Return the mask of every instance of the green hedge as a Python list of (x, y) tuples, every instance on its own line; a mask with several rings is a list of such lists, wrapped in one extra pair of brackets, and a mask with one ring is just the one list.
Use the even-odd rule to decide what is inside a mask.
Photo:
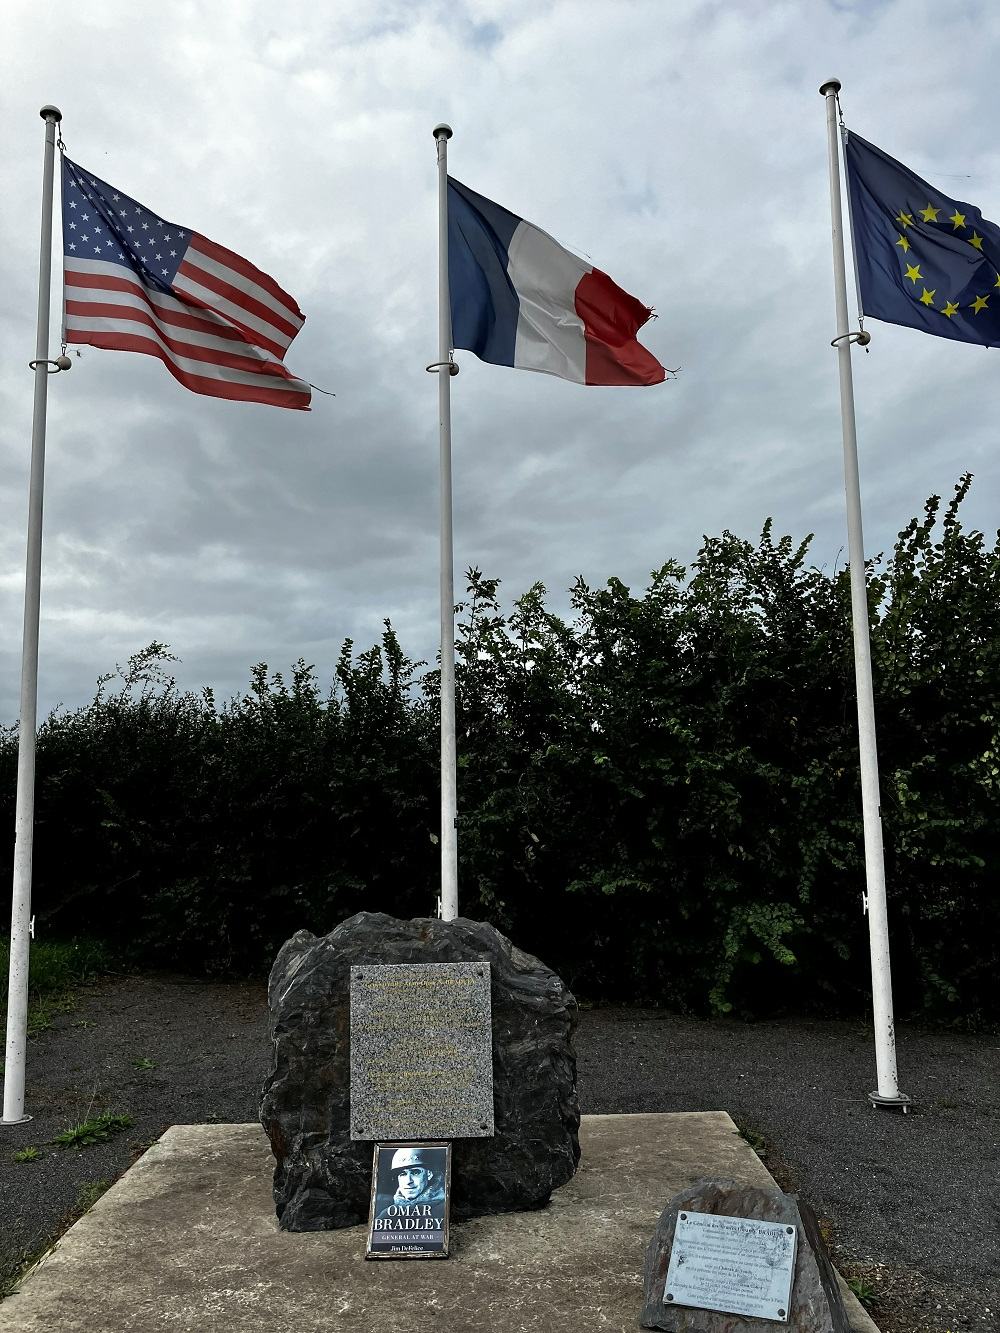
[[(570, 620), (552, 615), (539, 585), (503, 611), (496, 582), (472, 569), (457, 633), (461, 911), (488, 919), (561, 971), (581, 993), (714, 1011), (863, 1010), (869, 983), (848, 576), (808, 567), (808, 541), (776, 540), (768, 523), (756, 545), (729, 534), (706, 540), (690, 571), (668, 562), (638, 596), (613, 577), (600, 589), (576, 582)], [(43, 930), (104, 935), (140, 960), (211, 971), (264, 969), (283, 940), (301, 925), (321, 933), (362, 907), (407, 916), (432, 914), (438, 890), (437, 674), (406, 658), (388, 622), (381, 643), (360, 655), (346, 642), (329, 691), (301, 660), (287, 678), (257, 666), (246, 694), (227, 702), (177, 690), (164, 646), (154, 643), (115, 677), (104, 678), (88, 707), (51, 715), (39, 729), (35, 906)], [(1000, 955), (998, 694), (1000, 690), (1000, 548), (959, 522), (968, 476), (942, 514), (936, 496), (902, 532), (890, 557), (870, 568), (871, 626), (894, 973), (899, 1010), (978, 1022), (997, 1015), (995, 974)], [(0, 747), (0, 817), (12, 824), (16, 738), (11, 732)]]

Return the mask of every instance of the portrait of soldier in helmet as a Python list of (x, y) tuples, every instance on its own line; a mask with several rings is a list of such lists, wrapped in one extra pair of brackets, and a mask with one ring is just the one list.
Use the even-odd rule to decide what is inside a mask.
[(448, 1227), (448, 1189), (450, 1181), (450, 1144), (380, 1144), (375, 1147), (372, 1204), (367, 1257), (444, 1257), (447, 1253)]

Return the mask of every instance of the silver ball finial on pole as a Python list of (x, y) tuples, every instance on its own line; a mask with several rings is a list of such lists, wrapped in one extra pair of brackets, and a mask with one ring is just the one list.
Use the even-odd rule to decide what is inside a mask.
[(51, 120), (57, 123), (61, 122), (62, 116), (61, 110), (57, 107), (53, 105), (45, 105), (40, 110), (39, 115), (45, 120)]
[(453, 130), (447, 123), (440, 123), (434, 127), (433, 136), (436, 140), (441, 139), (449, 140), (453, 135)]
[(826, 80), (819, 88), (820, 95), (827, 96), (831, 90), (835, 95), (841, 90), (842, 84), (840, 80), (834, 77)]

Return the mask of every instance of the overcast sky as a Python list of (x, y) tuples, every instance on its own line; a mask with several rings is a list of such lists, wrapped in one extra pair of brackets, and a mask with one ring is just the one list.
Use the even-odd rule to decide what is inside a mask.
[[(690, 562), (704, 533), (757, 536), (766, 517), (797, 538), (815, 531), (814, 562), (832, 569), (846, 547), (834, 318), (823, 79), (839, 76), (847, 124), (944, 190), (1000, 222), (996, 79), (1000, 10), (986, 0), (770, 3), (378, 0), (362, 5), (221, 0), (153, 5), (94, 0), (68, 7), (4, 0), (0, 468), (0, 721), (17, 716), (37, 274), (44, 103), (57, 103), (70, 156), (155, 211), (245, 255), (292, 292), (308, 318), (286, 361), (302, 377), (334, 391), (307, 414), (204, 398), (183, 390), (153, 358), (85, 348), (70, 372), (50, 380), (39, 690), (39, 714), (91, 698), (96, 677), (156, 638), (172, 645), (182, 685), (239, 692), (257, 660), (282, 670), (302, 655), (328, 680), (343, 637), (368, 647), (389, 616), (412, 655), (432, 656), (437, 638), (437, 381), (423, 367), (436, 358), (436, 174), (432, 126), (452, 124), (449, 169), (469, 186), (555, 235), (659, 312), (641, 338), (679, 378), (643, 389), (586, 388), (537, 374), (482, 364), (465, 352), (453, 388), (456, 571), (478, 564), (513, 597), (540, 579), (560, 609), (575, 575), (644, 587), (649, 571), (671, 557)], [(854, 354), (867, 552), (885, 549), (930, 493), (949, 493), (963, 470), (976, 473), (965, 520), (991, 534), (998, 525), (1000, 354), (873, 322), (871, 352)]]

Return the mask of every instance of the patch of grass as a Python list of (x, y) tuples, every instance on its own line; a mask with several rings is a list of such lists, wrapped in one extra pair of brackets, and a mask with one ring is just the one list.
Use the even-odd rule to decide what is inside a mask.
[(40, 1149), (35, 1146), (29, 1145), (12, 1155), (12, 1160), (17, 1163), (23, 1163), (37, 1161), (42, 1155)]
[(123, 1113), (104, 1112), (95, 1117), (86, 1119), (55, 1137), (52, 1141), (55, 1145), (65, 1148), (82, 1147), (106, 1141), (114, 1135), (132, 1127), (134, 1121), (130, 1115)]
[(873, 1285), (861, 1277), (852, 1277), (846, 1279), (848, 1286), (860, 1302), (867, 1310), (878, 1304), (879, 1298)]
[[(28, 1250), (24, 1250), (13, 1262), (13, 1266), (4, 1274), (0, 1276), (0, 1303), (13, 1294), (35, 1266), (57, 1246), (59, 1238), (51, 1238)], [(90, 1209), (107, 1190), (112, 1182), (105, 1180), (80, 1183), (74, 1205), (60, 1218), (57, 1229), (60, 1236), (81, 1216)]]
[(148, 1070), (157, 1068), (156, 1062), (149, 1057), (143, 1056), (132, 1061), (133, 1067), (138, 1070)]
[(53, 1242), (48, 1241), (29, 1250), (23, 1251), (14, 1261), (14, 1267), (7, 1273), (0, 1277), (0, 1302), (12, 1295), (29, 1272), (53, 1247)]
[[(91, 981), (110, 968), (111, 962), (108, 947), (97, 939), (79, 938), (66, 941), (41, 940), (31, 942), (29, 954), (29, 991), (36, 995), (63, 991), (73, 986)], [(0, 968), (6, 973), (9, 963), (9, 937), (0, 938)]]
[(737, 1127), (740, 1135), (759, 1156), (765, 1153), (767, 1149), (767, 1141), (764, 1136), (749, 1126), (745, 1125), (738, 1125)]
[(836, 1244), (836, 1229), (831, 1219), (825, 1216), (817, 1216), (817, 1222), (818, 1230), (823, 1241), (826, 1245), (828, 1249), (832, 1250)]
[(76, 997), (70, 992), (56, 995), (45, 995), (29, 1000), (27, 1019), (27, 1032), (30, 1037), (50, 1029), (56, 1016), (73, 1011), (76, 1006)]
[(79, 1186), (77, 1198), (73, 1210), (79, 1215), (87, 1212), (110, 1187), (111, 1182), (107, 1180), (98, 1180), (91, 1182), (84, 1182)]
[[(112, 958), (107, 946), (97, 939), (80, 938), (67, 941), (39, 941), (31, 943), (29, 951), (29, 1002), (27, 1028), (29, 1035), (36, 1035), (51, 1027), (56, 1017), (75, 1008), (73, 987), (92, 981), (112, 967)], [(6, 975), (9, 969), (10, 937), (1, 937), (0, 942), (0, 975)], [(7, 996), (5, 989), (0, 999), (0, 1014), (6, 1014)]]

